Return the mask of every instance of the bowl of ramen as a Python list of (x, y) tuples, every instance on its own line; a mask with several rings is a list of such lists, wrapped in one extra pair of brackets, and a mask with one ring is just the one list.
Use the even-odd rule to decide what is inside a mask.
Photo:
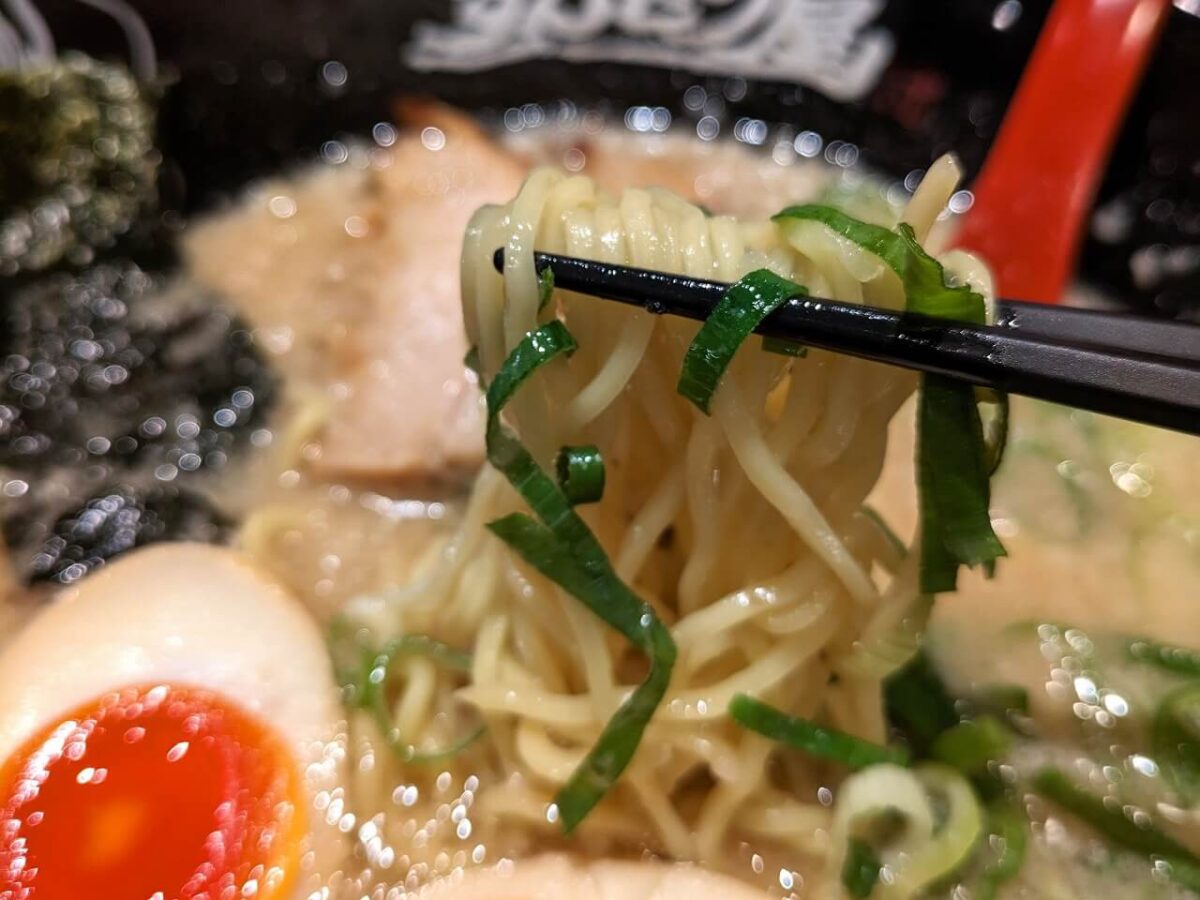
[[(954, 246), (958, 219), (1012, 83), (973, 84), (946, 61), (936, 98), (913, 73), (928, 11), (831, 10), (820, 43), (804, 36), (814, 14), (773, 10), (776, 40), (755, 38), (756, 4), (697, 4), (622, 14), (615, 4), (508, 3), (298, 12), (50, 5), (2, 4), (0, 392), (0, 897), (23, 898), (846, 898), (1188, 897), (1200, 894), (1200, 485), (1194, 438), (750, 334), (773, 290), (902, 310), (932, 303), (984, 322), (996, 293), (986, 260)], [(533, 264), (534, 249), (735, 283), (705, 324), (604, 303), (560, 288)], [(1017, 76), (1046, 10), (988, 3), (986, 27)], [(1114, 286), (1091, 280), (1070, 301), (1110, 303)]]

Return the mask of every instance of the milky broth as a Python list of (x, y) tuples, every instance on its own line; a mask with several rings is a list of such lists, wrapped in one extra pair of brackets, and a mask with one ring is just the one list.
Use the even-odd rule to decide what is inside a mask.
[[(952, 691), (965, 697), (997, 684), (1021, 686), (1030, 695), (1031, 735), (1009, 759), (1017, 778), (1050, 761), (1085, 774), (1123, 799), (1170, 812), (1176, 837), (1200, 849), (1198, 813), (1171, 807), (1157, 771), (1144, 765), (1145, 728), (1166, 682), (1129, 663), (1121, 641), (1137, 635), (1200, 648), (1200, 444), (1193, 438), (1015, 398), (1007, 455), (993, 482), (992, 520), (1008, 551), (993, 580), (964, 572), (958, 593), (939, 597), (930, 622), (929, 647)], [(421, 229), (397, 222), (413, 195), (462, 207), (464, 182), (454, 171), (398, 184), (393, 150), (353, 149), (341, 165), (326, 164), (254, 186), (233, 208), (191, 230), (184, 242), (189, 277), (214, 289), (256, 328), (256, 338), (284, 380), (284, 399), (253, 455), (206, 487), (242, 524), (235, 542), (302, 600), (323, 625), (349, 606), (400, 589), (430, 567), (461, 515), (470, 471), (391, 478), (386, 470), (348, 474), (320, 466), (330, 408), (346, 400), (367, 336), (387, 322), (390, 296), (379, 288), (403, 275), (388, 269), (398, 235), (415, 239)], [(516, 170), (546, 160), (594, 176), (608, 188), (659, 183), (721, 212), (756, 216), (838, 191), (860, 217), (895, 206), (905, 198), (864, 176), (784, 152), (673, 134), (637, 136), (587, 120), (569, 132), (545, 128), (502, 138), (500, 151)], [(359, 779), (345, 793), (369, 830), (342, 872), (329, 874), (335, 894), (383, 896), (388, 883), (416, 885), (502, 855), (534, 852), (524, 837), (490, 847), (450, 833), (441, 813), (480, 785), (440, 785), (417, 802), (415, 784), (401, 783), (376, 757), (378, 747), (350, 740), (346, 748)], [(1143, 862), (1101, 850), (1086, 830), (1033, 798), (1027, 803), (1036, 838), (1021, 878), (1002, 893), (1004, 897), (1172, 896)], [(886, 469), (871, 501), (906, 543), (916, 531), (913, 413), (911, 402), (892, 424)], [(782, 896), (804, 896), (783, 888), (753, 847), (739, 846), (719, 866)], [(414, 167), (443, 149), (433, 140), (405, 148)], [(372, 871), (388, 833), (397, 868)], [(457, 278), (447, 273), (440, 302), (457, 303)], [(21, 608), (16, 600), (0, 607), (0, 633)], [(418, 848), (412, 837), (425, 822), (440, 823)], [(468, 377), (454, 390), (478, 390)]]

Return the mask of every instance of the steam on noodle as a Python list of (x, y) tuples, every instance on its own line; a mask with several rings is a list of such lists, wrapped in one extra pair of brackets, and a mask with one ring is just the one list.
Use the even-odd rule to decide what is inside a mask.
[[(798, 868), (836, 880), (856, 809), (830, 809), (816, 800), (824, 771), (814, 762), (733, 723), (726, 709), (736, 694), (746, 694), (799, 716), (816, 717), (865, 740), (885, 741), (880, 681), (907, 658), (927, 600), (918, 596), (915, 554), (902, 555), (863, 503), (882, 469), (888, 421), (918, 383), (912, 373), (818, 350), (796, 357), (760, 351), (756, 337), (734, 357), (705, 416), (676, 393), (676, 380), (698, 325), (559, 291), (546, 306), (531, 252), (536, 249), (734, 282), (753, 269), (765, 268), (805, 286), (814, 295), (896, 309), (906, 306), (902, 280), (878, 258), (818, 222), (740, 221), (708, 213), (662, 190), (631, 190), (609, 197), (588, 178), (538, 169), (509, 205), (480, 209), (467, 231), (462, 270), (465, 322), (485, 380), (490, 382), (527, 334), (557, 317), (579, 342), (575, 354), (549, 362), (520, 387), (504, 416), (544, 471), (551, 472), (558, 447), (597, 445), (608, 477), (601, 501), (578, 508), (621, 578), (669, 629), (678, 653), (668, 688), (626, 770), (572, 838), (592, 850), (649, 849), (727, 867), (738, 836), (777, 848)], [(390, 708), (394, 737), (425, 754), (452, 745), (481, 719), (487, 734), (427, 772), (487, 773), (470, 812), (477, 832), (502, 853), (524, 834), (543, 842), (558, 831), (553, 800), (646, 672), (646, 659), (628, 641), (486, 530), (485, 524), (528, 507), (495, 468), (480, 472), (456, 537), (421, 563), (414, 584), (355, 609), (376, 633), (423, 636), (472, 653), (467, 675), (425, 653), (390, 661), (402, 686)], [(922, 240), (956, 185), (957, 167), (948, 159), (935, 166), (909, 206), (905, 219)], [(890, 767), (881, 775), (919, 811), (906, 841), (934, 843), (928, 783), (943, 776)], [(986, 272), (965, 253), (947, 259), (959, 279), (987, 292)], [(497, 247), (506, 249), (503, 275), (492, 268)], [(909, 896), (921, 883), (891, 889), (889, 896)], [(358, 733), (378, 736), (376, 725), (363, 718)], [(403, 777), (420, 779), (420, 767), (409, 766)]]

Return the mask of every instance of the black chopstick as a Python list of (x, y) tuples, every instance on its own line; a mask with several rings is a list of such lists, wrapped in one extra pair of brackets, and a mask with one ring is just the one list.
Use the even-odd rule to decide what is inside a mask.
[(1013, 328), (1038, 337), (1097, 347), (1108, 347), (1200, 363), (1200, 330), (1195, 325), (1112, 312), (1013, 300), (999, 300), (996, 304), (996, 326)]
[[(757, 333), (922, 371), (951, 376), (984, 386), (1194, 434), (1200, 433), (1200, 327), (1101, 313), (1085, 313), (1082, 341), (1071, 333), (1074, 311), (1031, 312), (1018, 302), (1001, 301), (997, 326), (979, 326), (815, 298), (797, 298), (783, 305), (763, 321)], [(703, 321), (730, 286), (725, 283), (544, 253), (535, 253), (535, 268), (553, 270), (556, 287), (638, 306), (657, 314), (673, 314)], [(503, 267), (503, 250), (495, 251), (496, 269)]]

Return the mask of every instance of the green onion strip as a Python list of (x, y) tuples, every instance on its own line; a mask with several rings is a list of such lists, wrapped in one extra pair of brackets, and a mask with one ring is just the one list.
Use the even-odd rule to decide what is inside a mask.
[(882, 536), (887, 546), (897, 559), (903, 560), (908, 555), (908, 547), (878, 511), (870, 505), (865, 504), (860, 507), (859, 512), (873, 524)]
[(899, 670), (890, 675), (884, 682), (884, 702), (885, 714), (891, 727), (901, 734), (918, 757), (926, 756), (939, 736), (959, 723), (960, 719), (955, 703), (929, 655), (922, 649)]
[(677, 651), (669, 632), (650, 607), (617, 577), (602, 546), (573, 508), (571, 499), (539, 465), (511, 431), (500, 422), (499, 414), (520, 385), (538, 368), (557, 357), (573, 352), (577, 344), (561, 322), (552, 321), (526, 336), (515, 348), (487, 389), (487, 454), (490, 463), (502, 473), (532, 509), (537, 519), (517, 512), (489, 524), (488, 528), (533, 567), (571, 594), (648, 656), (650, 665), (646, 678), (628, 697), (606, 725), (594, 746), (555, 797), (562, 828), (568, 835), (611, 788), (628, 765), (653, 714), (666, 692)]
[(798, 221), (816, 221), (878, 257), (901, 278), (910, 311), (934, 317), (955, 319), (983, 324), (985, 311), (982, 297), (965, 285), (947, 286), (943, 266), (921, 247), (910, 225), (902, 223), (894, 230), (863, 222), (832, 207), (814, 204), (788, 207), (772, 218), (777, 222)]
[(538, 281), (538, 288), (539, 298), (538, 309), (540, 313), (549, 303), (552, 298), (555, 286), (555, 280), (553, 270), (547, 267), (540, 273)]
[(395, 726), (387, 697), (387, 690), (392, 669), (401, 660), (415, 656), (426, 657), (443, 668), (469, 674), (472, 656), (423, 634), (408, 634), (388, 642), (380, 650), (369, 645), (367, 631), (340, 615), (330, 625), (329, 648), (338, 682), (343, 688), (343, 701), (348, 708), (366, 711), (390, 748), (402, 762), (413, 764), (433, 764), (455, 757), (480, 738), (487, 729), (481, 723), (446, 746), (434, 750), (420, 751), (410, 744)]
[(1142, 639), (1134, 639), (1128, 643), (1127, 652), (1131, 659), (1154, 666), (1160, 669), (1176, 674), (1200, 678), (1200, 651), (1189, 648)]
[(977, 387), (974, 392), (977, 403), (982, 406), (991, 406), (995, 407), (986, 418), (981, 416), (983, 427), (985, 465), (989, 476), (993, 475), (999, 468), (1003, 460), (1008, 441), (1010, 416), (1010, 401), (1007, 393)]
[[(737, 350), (764, 318), (789, 299), (808, 294), (804, 287), (779, 276), (767, 269), (758, 269), (748, 274), (731, 286), (712, 311), (687, 350), (676, 390), (707, 414), (710, 408), (711, 399)], [(772, 342), (769, 347), (776, 350), (781, 349), (781, 342)], [(789, 355), (800, 355), (791, 351), (800, 345), (790, 345)]]
[(1191, 682), (1172, 690), (1161, 701), (1154, 715), (1151, 728), (1151, 740), (1154, 757), (1168, 781), (1186, 805), (1194, 805), (1200, 798), (1200, 683)]
[(796, 358), (803, 358), (807, 356), (808, 346), (792, 340), (764, 336), (761, 341), (761, 349), (765, 352)]
[(486, 732), (486, 726), (479, 724), (445, 747), (430, 751), (419, 751), (409, 744), (394, 725), (386, 694), (387, 680), (393, 666), (402, 659), (413, 656), (424, 656), (444, 668), (463, 673), (470, 673), (472, 656), (424, 635), (410, 634), (388, 642), (378, 653), (368, 655), (364, 668), (366, 676), (361, 685), (358, 699), (360, 707), (370, 714), (391, 748), (403, 762), (417, 764), (431, 764), (455, 757), (481, 737)]
[[(932, 594), (956, 589), (958, 567), (982, 565), (990, 575), (995, 560), (1006, 552), (992, 528), (988, 511), (989, 498), (988, 471), (999, 464), (1002, 453), (1002, 438), (1007, 429), (1007, 408), (999, 407), (996, 431), (990, 443), (986, 442), (973, 387), (945, 376), (927, 375), (922, 378), (918, 415), (918, 482), (921, 517), (920, 591)], [(965, 285), (948, 286), (943, 267), (920, 246), (911, 227), (902, 222), (895, 231), (859, 221), (831, 207), (811, 204), (789, 207), (774, 217), (776, 221), (816, 221), (877, 256), (901, 278), (909, 312), (982, 324), (985, 316), (984, 298)]]
[(1078, 786), (1059, 770), (1048, 768), (1037, 773), (1032, 784), (1035, 791), (1086, 823), (1111, 842), (1127, 850), (1162, 859), (1170, 865), (1169, 877), (1194, 891), (1200, 891), (1200, 858), (1186, 847), (1155, 827), (1138, 824), (1119, 810), (1109, 808), (1101, 798)]
[(600, 451), (594, 444), (574, 447), (563, 447), (556, 459), (556, 472), (559, 485), (563, 493), (573, 505), (597, 502), (601, 499), (605, 485), (605, 469)]
[(907, 764), (909, 757), (903, 749), (886, 747), (837, 730), (824, 727), (805, 719), (791, 716), (746, 694), (737, 694), (730, 703), (729, 712), (734, 721), (745, 728), (818, 758), (840, 763), (854, 770), (882, 763)]
[(1000, 800), (988, 808), (985, 821), (991, 858), (985, 865), (973, 890), (973, 896), (979, 900), (995, 900), (1000, 886), (1016, 877), (1019, 873), (1025, 861), (1029, 838), (1029, 826), (1023, 812), (1010, 801)]
[(846, 856), (841, 873), (841, 881), (850, 897), (861, 900), (869, 897), (878, 881), (882, 865), (877, 855), (869, 844), (856, 838), (851, 838), (848, 843)]
[(963, 721), (943, 732), (933, 741), (930, 751), (931, 757), (951, 766), (968, 776), (978, 776), (987, 774), (989, 763), (1003, 759), (1011, 749), (1013, 737), (1012, 732), (996, 717), (986, 714), (973, 719)]

